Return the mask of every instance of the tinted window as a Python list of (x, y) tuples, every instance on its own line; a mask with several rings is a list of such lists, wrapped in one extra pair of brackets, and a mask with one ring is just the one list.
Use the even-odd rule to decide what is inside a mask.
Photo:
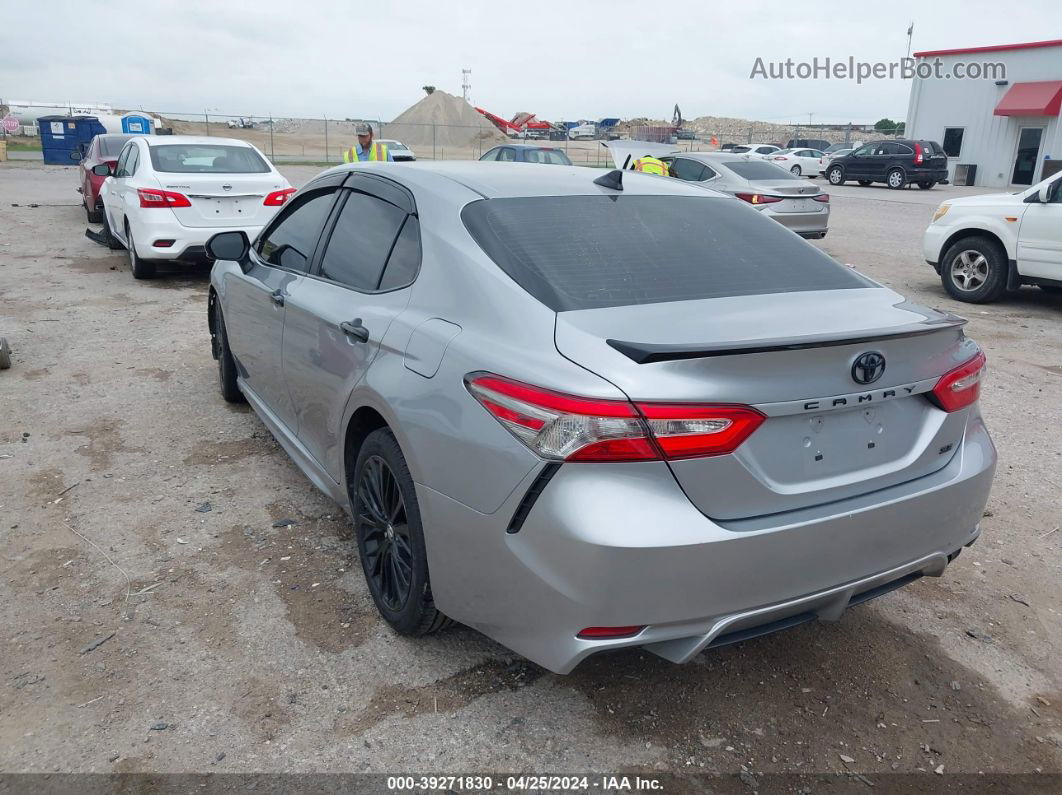
[(732, 198), (644, 196), (576, 196), (491, 199), (467, 204), (461, 215), (471, 235), (498, 266), (534, 297), (553, 310), (560, 311), (769, 293), (874, 287), (873, 283), (840, 265), (775, 222)]
[(421, 249), (418, 218), (408, 215), (392, 251), (382, 278), (379, 285), (379, 289), (386, 290), (404, 286), (411, 283), (416, 277), (421, 261)]
[(119, 157), (116, 167), (115, 177), (123, 177), (128, 176), (128, 172), (126, 170), (126, 165), (130, 155), (130, 151), (134, 146), (129, 146), (124, 149)]
[(496, 148), (490, 150), (483, 155), (480, 159), (483, 161), (494, 161), (496, 160), (500, 150)]
[(553, 149), (536, 149), (525, 151), (525, 158), (527, 162), (561, 165), (571, 165), (571, 162), (564, 153)]
[(877, 147), (873, 144), (869, 144), (859, 148), (852, 153), (855, 156), (865, 156), (872, 155)]
[(334, 189), (313, 193), (299, 198), (284, 211), (267, 233), (258, 241), (257, 248), (260, 257), (267, 263), (295, 271), (306, 272), (314, 249), (327, 216), (332, 206), (335, 194)]
[(97, 140), (99, 148), (99, 155), (103, 157), (112, 158), (119, 154), (123, 146), (128, 139), (126, 136), (97, 136)]
[(787, 170), (778, 167), (769, 162), (760, 160), (751, 160), (747, 161), (738, 161), (726, 162), (724, 165), (743, 178), (750, 180), (775, 180), (798, 179)]
[(321, 276), (357, 290), (366, 291), (376, 290), (397, 235), (407, 214), (393, 205), (366, 194), (350, 192), (337, 220), (321, 262)]
[(206, 144), (168, 144), (150, 147), (152, 163), (155, 171), (173, 173), (266, 173), (270, 170), (268, 164), (254, 149), (244, 146), (212, 145)]
[(704, 166), (698, 162), (684, 158), (677, 158), (669, 163), (669, 169), (672, 176), (685, 181), (701, 181), (704, 177)]
[(499, 150), (498, 155), (496, 159), (499, 161), (514, 161), (515, 157), (515, 153), (513, 149), (509, 148), (503, 148)]

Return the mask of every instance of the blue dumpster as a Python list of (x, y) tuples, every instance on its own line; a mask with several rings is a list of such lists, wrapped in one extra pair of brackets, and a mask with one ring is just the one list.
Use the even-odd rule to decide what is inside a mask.
[(92, 138), (98, 134), (107, 133), (105, 128), (95, 116), (44, 116), (37, 119), (45, 164), (74, 165), (80, 162)]
[(131, 113), (126, 113), (121, 118), (122, 132), (129, 134), (141, 134), (148, 135), (152, 133), (152, 124), (150, 118), (139, 114)]

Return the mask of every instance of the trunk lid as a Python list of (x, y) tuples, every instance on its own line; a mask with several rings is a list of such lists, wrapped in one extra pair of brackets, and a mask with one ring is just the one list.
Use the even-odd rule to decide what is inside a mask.
[(780, 197), (785, 197), (782, 202), (774, 203), (768, 205), (776, 212), (799, 213), (806, 212), (811, 213), (820, 211), (824, 207), (821, 203), (814, 201), (813, 197), (822, 193), (821, 189), (813, 183), (807, 180), (783, 179), (785, 180), (749, 180), (748, 184), (754, 193)]
[(189, 227), (236, 227), (265, 225), (278, 208), (262, 204), (269, 193), (288, 187), (286, 179), (272, 172), (260, 173), (156, 173), (162, 188), (179, 192), (186, 196), (191, 203), (190, 207), (171, 208), (182, 225)]
[[(977, 347), (963, 336), (961, 319), (903, 302), (902, 297), (884, 287), (746, 296), (562, 312), (557, 315), (556, 344), (561, 354), (614, 383), (633, 400), (702, 403), (737, 403), (755, 406), (769, 417), (734, 454), (669, 462), (672, 472), (692, 502), (707, 516), (723, 521), (755, 517), (819, 505), (863, 494), (930, 474), (947, 464), (961, 440), (967, 411), (947, 413), (935, 407), (926, 396), (940, 376), (974, 355)], [(885, 371), (873, 384), (861, 385), (853, 379), (854, 360), (867, 351), (884, 355)]]

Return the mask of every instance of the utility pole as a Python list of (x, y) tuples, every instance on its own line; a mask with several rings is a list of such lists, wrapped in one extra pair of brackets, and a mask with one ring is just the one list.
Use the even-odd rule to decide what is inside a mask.
[(471, 69), (463, 68), (462, 71), (462, 84), (463, 98), (466, 103), (470, 103), (470, 90), (471, 86), (470, 81)]
[(914, 24), (912, 20), (907, 31), (907, 58), (910, 58), (911, 50), (911, 44), (913, 33), (913, 28)]

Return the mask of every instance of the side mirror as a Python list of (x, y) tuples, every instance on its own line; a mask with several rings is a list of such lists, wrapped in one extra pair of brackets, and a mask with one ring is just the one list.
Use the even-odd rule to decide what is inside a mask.
[(92, 174), (105, 177), (113, 175), (112, 167), (105, 163), (96, 165), (92, 169)]
[(1026, 196), (1023, 203), (1027, 203), (1032, 204), (1037, 203), (1046, 204), (1050, 202), (1051, 185), (1045, 185), (1039, 189), (1036, 193), (1032, 193)]
[(248, 261), (250, 244), (246, 233), (242, 231), (228, 231), (215, 234), (207, 242), (205, 247), (207, 255), (214, 260), (235, 261), (243, 267)]

